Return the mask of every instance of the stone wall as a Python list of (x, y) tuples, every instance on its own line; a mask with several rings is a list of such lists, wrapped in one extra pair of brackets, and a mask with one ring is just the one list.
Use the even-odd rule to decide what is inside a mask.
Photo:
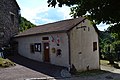
[(18, 33), (19, 29), (19, 18), (20, 14), (19, 13), (20, 9), (17, 3), (16, 4), (16, 0), (0, 0), (0, 47), (6, 45), (8, 45), (10, 41), (11, 38)]

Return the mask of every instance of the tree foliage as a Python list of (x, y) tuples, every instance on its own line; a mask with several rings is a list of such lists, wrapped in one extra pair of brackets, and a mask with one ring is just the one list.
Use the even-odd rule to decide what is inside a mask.
[[(120, 0), (48, 0), (48, 6), (54, 7), (58, 4), (59, 7), (62, 7), (64, 5), (69, 6), (71, 7), (71, 11), (70, 15), (75, 18), (76, 17), (82, 16), (86, 16), (96, 24), (100, 24), (101, 22), (104, 23), (109, 24), (112, 26), (110, 27), (109, 27), (107, 31), (101, 32), (100, 33), (100, 52), (110, 60), (115, 60), (117, 58), (116, 55), (116, 54), (120, 54), (120, 26), (119, 28), (120, 24)], [(119, 56), (120, 58), (120, 55)]]
[(115, 26), (113, 27), (112, 25), (111, 27), (107, 27), (109, 28), (105, 31), (98, 31), (100, 32), (99, 35), (99, 41), (100, 55), (101, 58), (109, 60), (110, 63), (113, 64), (115, 60), (120, 60), (120, 39), (119, 32), (120, 34), (119, 30), (118, 32), (114, 31), (118, 29), (112, 30), (116, 27)]
[(116, 25), (112, 25), (106, 30), (114, 34), (115, 37), (120, 40), (120, 24), (114, 24)]
[(120, 40), (117, 33), (113, 33), (108, 31), (100, 31), (99, 41), (100, 43), (99, 42), (100, 50), (100, 56), (101, 58), (109, 60), (111, 64), (113, 64), (115, 60), (120, 60)]
[[(64, 4), (68, 6), (70, 6), (75, 5), (75, 6), (71, 8), (71, 12), (70, 14), (74, 17), (86, 15), (92, 20), (96, 23), (98, 24), (102, 22), (104, 23), (111, 24), (120, 24), (120, 16), (119, 18), (120, 14), (120, 6), (119, 8), (120, 4), (120, 0), (48, 0), (48, 6), (52, 5), (50, 6), (55, 7), (57, 3), (59, 7), (63, 7), (61, 6), (64, 5)], [(89, 14), (86, 14), (87, 13)]]
[(33, 27), (35, 27), (35, 25), (23, 17), (21, 17), (20, 20), (20, 32), (24, 32), (23, 31)]

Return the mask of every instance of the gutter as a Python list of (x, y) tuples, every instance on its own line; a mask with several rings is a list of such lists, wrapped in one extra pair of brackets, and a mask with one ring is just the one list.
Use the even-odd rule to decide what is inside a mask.
[(38, 33), (31, 34), (21, 35), (23, 34), (19, 35), (15, 35), (14, 38), (26, 37), (33, 36), (41, 35), (48, 34), (61, 33), (67, 32), (67, 30), (63, 30), (61, 31), (54, 31), (50, 32)]

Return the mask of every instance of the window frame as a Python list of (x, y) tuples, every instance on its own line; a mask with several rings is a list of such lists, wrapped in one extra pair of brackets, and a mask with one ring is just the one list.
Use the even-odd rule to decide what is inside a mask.
[(93, 51), (96, 51), (97, 49), (97, 42), (93, 42)]
[(41, 43), (34, 43), (35, 51), (36, 52), (41, 52)]
[(15, 23), (15, 14), (12, 12), (10, 12), (10, 16), (12, 24), (14, 25)]

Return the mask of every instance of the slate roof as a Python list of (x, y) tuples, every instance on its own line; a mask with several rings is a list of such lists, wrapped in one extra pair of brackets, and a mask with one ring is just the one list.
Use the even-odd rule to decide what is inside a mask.
[(76, 26), (76, 25), (80, 23), (84, 20), (86, 19), (82, 17), (79, 17), (79, 18), (64, 20), (52, 23), (50, 23), (43, 25), (37, 26), (29, 29), (21, 33), (20, 33), (14, 37), (30, 36), (31, 35), (41, 34), (45, 33), (43, 34), (48, 33), (59, 32), (63, 32), (68, 31), (72, 28)]

